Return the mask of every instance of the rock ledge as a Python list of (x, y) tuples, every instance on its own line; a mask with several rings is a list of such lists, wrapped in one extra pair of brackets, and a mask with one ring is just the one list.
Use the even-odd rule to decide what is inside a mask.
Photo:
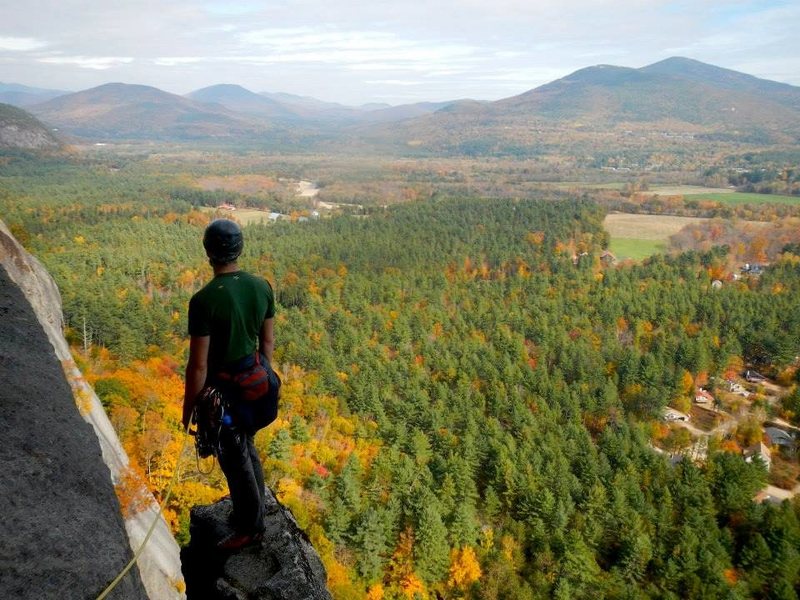
[(291, 512), (277, 501), (271, 491), (267, 488), (266, 513), (266, 531), (262, 541), (233, 553), (224, 553), (217, 549), (216, 544), (231, 533), (229, 522), (232, 506), (228, 497), (212, 505), (197, 506), (191, 510), (190, 532), (191, 542), (181, 553), (188, 600), (331, 600), (326, 587), (326, 573), (321, 561), (305, 533), (300, 529)]

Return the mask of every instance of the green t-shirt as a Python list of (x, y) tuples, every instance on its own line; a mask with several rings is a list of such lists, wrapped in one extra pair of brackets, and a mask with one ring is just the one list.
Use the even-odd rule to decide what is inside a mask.
[(210, 373), (219, 370), (225, 366), (255, 352), (258, 347), (260, 333), (264, 320), (273, 317), (275, 312), (274, 295), (271, 285), (265, 280), (242, 271), (219, 274), (192, 297), (189, 304), (188, 323), (188, 331), (191, 336), (210, 336), (210, 342), (208, 362)]

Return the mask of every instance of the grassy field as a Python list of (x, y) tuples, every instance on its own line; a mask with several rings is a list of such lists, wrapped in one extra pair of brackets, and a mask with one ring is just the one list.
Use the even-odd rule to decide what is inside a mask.
[(604, 226), (611, 236), (610, 250), (620, 260), (627, 259), (640, 260), (653, 254), (667, 251), (669, 237), (682, 229), (687, 225), (703, 221), (702, 218), (655, 215), (650, 215), (619, 213), (613, 213), (606, 216)]
[[(233, 218), (243, 226), (254, 223), (264, 222), (268, 222), (269, 212), (253, 209), (248, 209), (238, 209), (233, 212), (225, 212), (223, 216)], [(210, 207), (201, 207), (202, 211), (211, 213), (218, 212), (218, 209)]]
[(662, 253), (666, 251), (667, 245), (665, 242), (660, 242), (652, 240), (629, 238), (612, 238), (610, 245), (611, 252), (620, 260), (630, 259), (638, 261), (658, 253)]
[(617, 237), (666, 242), (670, 236), (678, 232), (687, 225), (705, 221), (705, 218), (657, 215), (618, 213), (611, 213), (604, 219), (604, 227), (611, 234), (612, 240)]
[(622, 190), (626, 186), (624, 182), (593, 183), (579, 182), (536, 182), (540, 185), (551, 187), (561, 190), (567, 190), (576, 188), (598, 190)]
[(657, 195), (666, 196), (681, 195), (685, 196), (689, 195), (728, 194), (736, 193), (734, 189), (726, 188), (709, 188), (700, 186), (684, 185), (657, 185), (651, 187), (649, 190), (641, 193), (645, 195)]
[(734, 193), (702, 193), (692, 194), (690, 199), (699, 201), (708, 200), (729, 204), (800, 204), (800, 197), (771, 194), (743, 193), (736, 192)]

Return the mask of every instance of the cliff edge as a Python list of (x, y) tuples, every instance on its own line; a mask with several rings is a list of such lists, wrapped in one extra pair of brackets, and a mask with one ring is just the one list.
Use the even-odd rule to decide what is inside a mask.
[[(63, 319), (60, 294), (55, 283), (40, 262), (23, 249), (0, 220), (0, 268), (5, 305), (0, 310), (0, 321), (4, 322), (23, 310), (29, 317), (25, 325), (31, 345), (43, 339), (45, 343), (37, 355), (42, 363), (51, 364), (67, 387), (66, 399), (69, 407), (62, 409), (80, 421), (82, 428), (94, 433), (93, 441), (88, 445), (83, 461), (89, 460), (98, 448), (105, 466), (103, 485), (112, 491), (111, 497), (103, 497), (104, 506), (114, 510), (121, 521), (119, 504), (112, 488), (128, 464), (128, 458), (98, 398), (75, 365), (67, 343), (63, 336)], [(177, 600), (183, 599), (179, 549), (154, 500), (144, 510), (123, 520), (131, 550), (139, 548), (154, 518), (158, 519), (154, 533), (134, 569), (127, 577), (141, 578), (150, 599)], [(22, 334), (13, 350), (8, 334), (0, 332), (0, 380), (4, 385), (2, 407), (8, 402), (20, 402), (18, 423), (8, 418), (0, 419), (4, 431), (27, 433), (24, 440), (45, 440), (49, 451), (59, 453), (59, 438), (24, 426), (24, 418), (35, 420), (52, 411), (50, 390), (57, 387), (38, 387), (41, 397), (25, 390), (38, 384), (40, 363), (27, 359), (11, 364), (13, 357), (28, 356), (28, 339)], [(39, 562), (44, 558), (25, 549), (26, 540), (20, 539), (21, 546), (10, 544), (0, 545), (0, 573), (6, 574), (5, 566), (26, 561)], [(26, 511), (38, 513), (39, 502), (17, 504), (15, 509), (22, 519)], [(55, 433), (69, 436), (76, 430), (68, 419), (57, 425)], [(6, 477), (6, 504), (14, 502), (13, 485), (22, 485)], [(87, 504), (94, 502), (94, 486), (81, 486)], [(70, 523), (70, 511), (65, 508), (52, 513), (61, 517), (60, 521)], [(5, 577), (0, 577), (0, 598), (18, 597), (2, 593)], [(13, 528), (12, 519), (4, 519), (0, 531), (6, 527)], [(106, 573), (106, 583), (117, 574), (119, 568)], [(71, 596), (35, 594), (29, 597), (42, 598)], [(2, 452), (14, 452), (14, 444), (5, 444)], [(28, 460), (37, 461), (38, 450), (32, 450)], [(53, 490), (43, 489), (39, 491), (45, 499)], [(102, 552), (102, 544), (96, 542), (91, 548)], [(73, 548), (75, 554), (83, 553), (83, 545)], [(49, 548), (32, 546), (47, 555)], [(75, 397), (81, 397), (80, 412), (76, 406)], [(58, 482), (60, 489), (74, 482), (66, 482)], [(86, 591), (77, 597), (93, 597)], [(59, 545), (55, 544), (51, 549), (58, 552)], [(81, 463), (80, 454), (72, 457)], [(90, 522), (84, 529), (91, 530), (93, 526)], [(20, 471), (18, 477), (25, 477), (25, 471)], [(12, 381), (17, 384), (12, 392)]]
[[(102, 459), (99, 444), (91, 428), (80, 416), (61, 365), (35, 313), (22, 292), (11, 280), (4, 267), (0, 269), (0, 393), (3, 416), (0, 420), (0, 462), (3, 466), (0, 491), (3, 501), (3, 517), (0, 521), (0, 597), (23, 599), (96, 597), (129, 560), (132, 554), (108, 470)], [(147, 595), (138, 573), (134, 570), (112, 593), (111, 598), (146, 599)]]
[(230, 500), (226, 498), (214, 504), (195, 507), (191, 513), (190, 531), (191, 543), (181, 552), (188, 600), (331, 600), (326, 587), (326, 573), (321, 561), (306, 535), (298, 526), (291, 512), (279, 503), (267, 487), (265, 533), (261, 542), (228, 554), (217, 549), (216, 544), (233, 532), (228, 525), (232, 508)]

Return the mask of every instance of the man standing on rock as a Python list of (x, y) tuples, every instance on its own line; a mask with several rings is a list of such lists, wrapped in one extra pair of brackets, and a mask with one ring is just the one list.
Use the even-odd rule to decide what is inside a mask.
[[(190, 344), (186, 376), (183, 412), (183, 426), (188, 427), (199, 395), (208, 386), (222, 390), (225, 404), (233, 420), (220, 428), (218, 458), (229, 487), (233, 509), (233, 534), (219, 542), (220, 549), (233, 550), (259, 541), (263, 535), (265, 498), (263, 469), (254, 443), (255, 431), (273, 419), (277, 410), (277, 393), (280, 383), (270, 366), (274, 347), (273, 320), (275, 309), (273, 289), (267, 281), (240, 270), (237, 261), (243, 249), (243, 236), (240, 227), (233, 221), (218, 218), (205, 229), (203, 244), (215, 277), (190, 299), (188, 321)], [(245, 369), (258, 369), (265, 361), (262, 370), (268, 374), (274, 405), (268, 416), (254, 414), (263, 403), (245, 401), (241, 390), (229, 378)]]

